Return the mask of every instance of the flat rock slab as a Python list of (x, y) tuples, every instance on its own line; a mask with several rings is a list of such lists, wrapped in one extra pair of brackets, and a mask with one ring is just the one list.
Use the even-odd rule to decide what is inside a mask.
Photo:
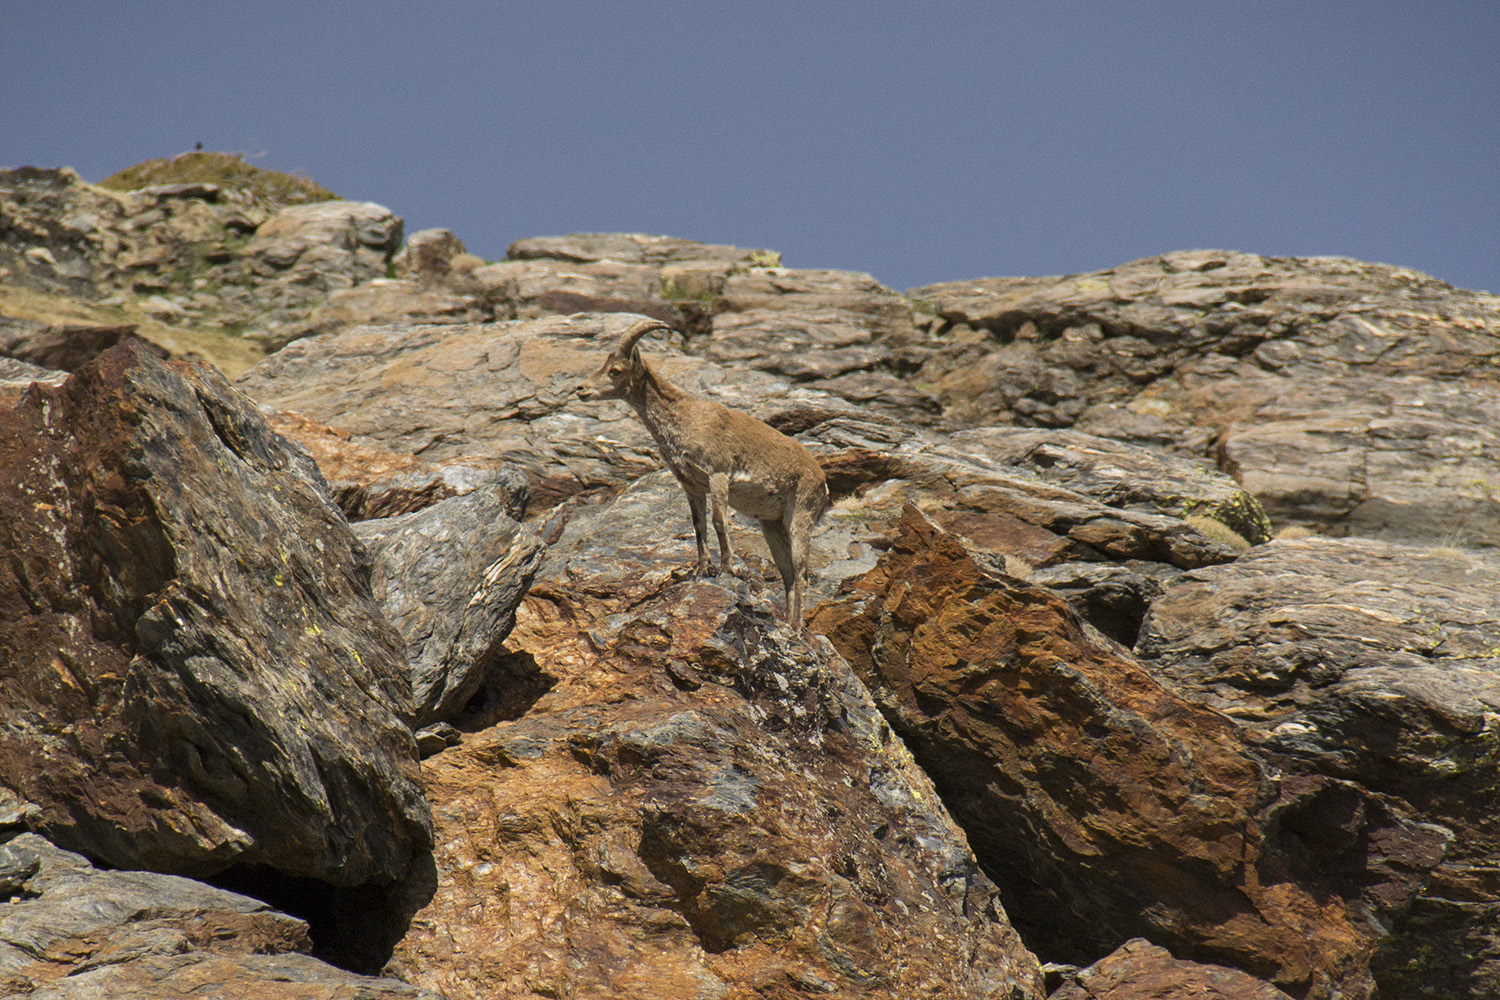
[(136, 996), (168, 999), (210, 996), (249, 996), (296, 1000), (397, 1000), (441, 1000), (436, 995), (394, 980), (360, 976), (329, 965), (306, 954), (311, 948), (307, 924), (251, 898), (181, 877), (141, 871), (99, 871), (80, 855), (58, 849), (35, 834), (21, 834), (0, 845), (0, 986), (7, 997), (46, 1000), (96, 1000)]
[(427, 810), (419, 788), (403, 645), (370, 594), (367, 559), (311, 462), (268, 429), (257, 409), (212, 369), (165, 362), (128, 344), (108, 351), (58, 387), (36, 387), (0, 416), (0, 510), (8, 558), (0, 567), (0, 642), (8, 651), (0, 704), (10, 723), (0, 735), (0, 782), (20, 801), (29, 826), (62, 845), (116, 866), (205, 874), (246, 862), (343, 885), (395, 880), (431, 839)]
[(915, 378), (933, 391), (954, 423), (1070, 427), (1215, 459), (1261, 500), (1277, 524), (1400, 541), (1490, 546), (1500, 537), (1500, 472), (1495, 427), (1500, 424), (1500, 296), (1462, 290), (1409, 270), (1337, 258), (1277, 258), (1197, 250), (1141, 260), (1101, 272), (1050, 278), (994, 278), (929, 286), (910, 293), (942, 316), (944, 331), (926, 346), (932, 352)]

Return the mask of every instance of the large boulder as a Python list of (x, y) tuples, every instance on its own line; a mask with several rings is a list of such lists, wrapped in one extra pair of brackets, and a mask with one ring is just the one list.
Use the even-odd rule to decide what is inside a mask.
[(27, 826), (60, 845), (111, 865), (192, 874), (250, 865), (345, 886), (396, 880), (432, 840), (418, 778), (403, 644), (370, 594), (368, 557), (331, 501), (314, 466), (269, 429), (256, 408), (212, 369), (163, 362), (139, 347), (126, 345), (106, 352), (58, 387), (35, 386), (0, 418), (0, 534), (7, 557), (0, 565), (0, 644), (7, 650), (0, 712), (10, 721), (0, 734), (0, 780)]
[[(1453, 839), (1445, 856), (1408, 910), (1401, 913), (1375, 962), (1382, 995), (1413, 997), (1479, 996), (1500, 993), (1500, 888), (1494, 877), (1500, 846), (1493, 816), (1500, 786), (1495, 760), (1500, 740), (1500, 562), (1481, 551), (1413, 548), (1371, 540), (1305, 539), (1273, 542), (1233, 563), (1190, 572), (1168, 585), (1145, 621), (1138, 649), (1146, 663), (1174, 689), (1232, 715), (1251, 740), (1304, 770), (1335, 777), (1397, 802)], [(1344, 866), (1344, 879), (1358, 878), (1354, 862), (1368, 841), (1356, 800), (1349, 799)]]
[(850, 661), (965, 829), (1030, 945), (1044, 958), (1083, 965), (1129, 937), (1144, 936), (1185, 956), (1240, 967), (1305, 998), (1371, 997), (1370, 956), (1442, 855), (1445, 832), (1417, 822), (1400, 804), (1328, 775), (1280, 775), (1224, 716), (1165, 689), (1124, 652), (1090, 640), (1057, 596), (1009, 576), (910, 506), (898, 536), (874, 569), (849, 585), (847, 596), (816, 608), (812, 623)]
[(514, 664), (546, 679), (541, 693), (519, 711), (465, 721), (463, 743), (425, 762), (438, 835), (436, 893), (396, 951), (392, 971), (457, 1000), (531, 992), (630, 997), (830, 994), (887, 997), (1041, 997), (1040, 968), (1011, 928), (996, 893), (928, 782), (842, 661), (821, 641), (810, 643), (774, 619), (765, 592), (732, 579), (688, 581), (677, 562), (679, 539), (660, 529), (671, 497), (660, 490), (663, 472), (607, 504), (574, 503), (556, 512), (554, 543), (508, 642)]

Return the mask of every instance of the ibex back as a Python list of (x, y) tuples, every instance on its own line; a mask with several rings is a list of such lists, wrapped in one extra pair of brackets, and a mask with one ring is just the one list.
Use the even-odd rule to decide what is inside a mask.
[(648, 334), (672, 329), (660, 321), (643, 319), (632, 324), (598, 370), (577, 388), (581, 400), (622, 399), (633, 407), (657, 443), (663, 459), (687, 494), (696, 535), (698, 575), (713, 575), (707, 547), (707, 518), (710, 502), (720, 557), (718, 572), (732, 571), (732, 553), (725, 521), (728, 506), (758, 520), (785, 589), (788, 622), (800, 630), (811, 530), (831, 504), (824, 474), (816, 459), (800, 444), (757, 419), (714, 402), (692, 396), (667, 382), (642, 358), (637, 342)]

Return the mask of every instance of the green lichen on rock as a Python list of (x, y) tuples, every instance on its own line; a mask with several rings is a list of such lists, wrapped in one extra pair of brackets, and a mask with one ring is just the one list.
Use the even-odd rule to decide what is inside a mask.
[(1221, 538), (1199, 525), (1197, 521), (1213, 521), (1247, 547), (1269, 541), (1274, 536), (1271, 521), (1258, 501), (1249, 493), (1238, 491), (1230, 497), (1214, 501), (1193, 500), (1184, 497), (1181, 510), (1175, 513), (1207, 535), (1237, 547), (1236, 542), (1228, 538)]

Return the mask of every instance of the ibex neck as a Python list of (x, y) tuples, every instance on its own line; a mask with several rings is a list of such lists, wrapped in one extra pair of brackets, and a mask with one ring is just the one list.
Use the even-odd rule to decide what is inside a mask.
[(674, 423), (672, 414), (683, 399), (688, 398), (686, 393), (672, 385), (654, 371), (649, 364), (644, 366), (644, 371), (629, 399), (641, 419), (658, 443), (662, 443), (664, 434), (670, 435)]

